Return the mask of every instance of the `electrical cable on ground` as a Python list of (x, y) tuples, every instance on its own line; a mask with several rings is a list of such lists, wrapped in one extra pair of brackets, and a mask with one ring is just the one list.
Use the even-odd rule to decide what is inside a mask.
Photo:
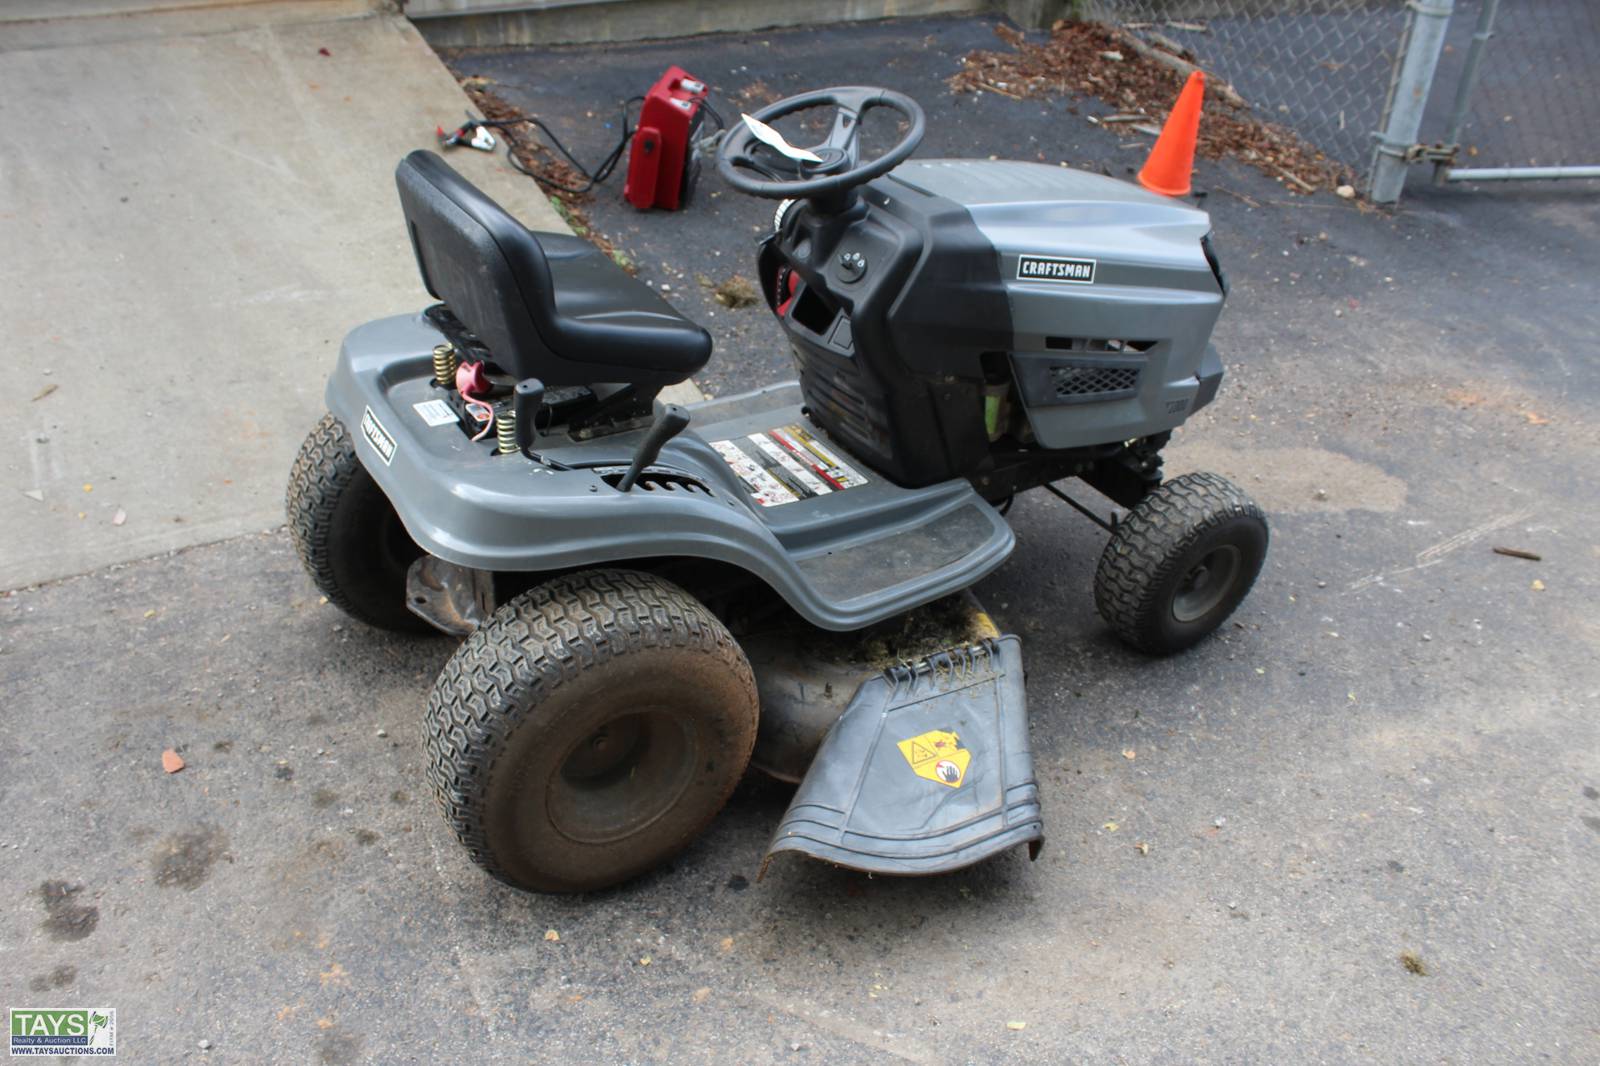
[[(470, 116), (468, 125), (500, 130), (505, 138), (508, 162), (517, 170), (544, 186), (571, 195), (582, 195), (609, 178), (626, 152), (634, 132), (629, 110), (632, 105), (644, 102), (645, 96), (635, 95), (620, 104), (621, 136), (615, 145), (592, 171), (584, 166), (541, 119), (533, 116), (499, 119), (480, 119)], [(582, 185), (570, 185), (557, 181), (530, 168), (517, 156), (516, 149), (525, 145), (517, 139), (515, 128), (524, 124), (534, 126), (554, 150), (586, 180)], [(717, 137), (727, 127), (721, 115), (706, 100), (702, 105), (717, 125), (717, 131), (711, 137)]]

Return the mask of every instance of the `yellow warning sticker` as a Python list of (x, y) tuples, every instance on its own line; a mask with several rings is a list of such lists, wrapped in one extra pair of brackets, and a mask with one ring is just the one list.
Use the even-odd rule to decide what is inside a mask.
[(898, 746), (914, 772), (919, 776), (958, 789), (964, 780), (971, 753), (960, 746), (959, 738), (954, 732), (933, 730), (898, 742)]

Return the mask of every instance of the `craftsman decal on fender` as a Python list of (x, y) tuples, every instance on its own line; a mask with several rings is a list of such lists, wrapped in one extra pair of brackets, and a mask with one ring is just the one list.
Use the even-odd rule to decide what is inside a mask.
[(1019, 259), (1016, 278), (1020, 280), (1042, 281), (1081, 284), (1094, 284), (1097, 261), (1092, 259), (1082, 259), (1037, 255), (1021, 255)]
[(382, 425), (369, 407), (367, 407), (361, 420), (360, 427), (364, 437), (381, 458), (386, 465), (390, 465), (396, 450), (396, 443), (394, 439)]
[(959, 737), (955, 733), (941, 730), (933, 730), (898, 742), (898, 746), (914, 773), (921, 777), (958, 789), (963, 782), (971, 754), (969, 750), (960, 747)]

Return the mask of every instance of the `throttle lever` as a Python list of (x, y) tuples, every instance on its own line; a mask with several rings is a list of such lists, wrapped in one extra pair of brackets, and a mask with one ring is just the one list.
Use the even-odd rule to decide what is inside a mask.
[(531, 448), (536, 432), (537, 417), (542, 407), (546, 389), (542, 381), (536, 378), (529, 378), (518, 382), (514, 389), (513, 404), (515, 443), (518, 451), (524, 453)]

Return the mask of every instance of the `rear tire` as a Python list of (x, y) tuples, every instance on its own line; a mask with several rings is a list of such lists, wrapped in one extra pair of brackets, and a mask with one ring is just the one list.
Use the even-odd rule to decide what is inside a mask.
[(1263, 511), (1240, 489), (1219, 475), (1191, 472), (1158, 486), (1134, 507), (1118, 527), (1103, 551), (1094, 580), (1096, 607), (1103, 618), (1123, 641), (1148, 654), (1165, 655), (1190, 647), (1222, 625), (1249, 592), (1264, 561), (1269, 535)]
[(410, 565), (424, 553), (411, 539), (390, 502), (357, 458), (352, 440), (339, 420), (326, 414), (306, 438), (292, 468), (286, 502), (288, 529), (305, 569), (328, 600), (351, 617), (378, 628), (413, 633), (435, 632), (431, 626), (406, 607), (406, 576)]
[(756, 735), (758, 700), (751, 666), (729, 632), (704, 606), (677, 586), (648, 574), (615, 570), (591, 570), (564, 575), (512, 598), (465, 641), (441, 672), (429, 699), (425, 720), (428, 777), (446, 819), (480, 868), (511, 885), (550, 893), (605, 888), (635, 877), (678, 853), (713, 820), (746, 770)]

